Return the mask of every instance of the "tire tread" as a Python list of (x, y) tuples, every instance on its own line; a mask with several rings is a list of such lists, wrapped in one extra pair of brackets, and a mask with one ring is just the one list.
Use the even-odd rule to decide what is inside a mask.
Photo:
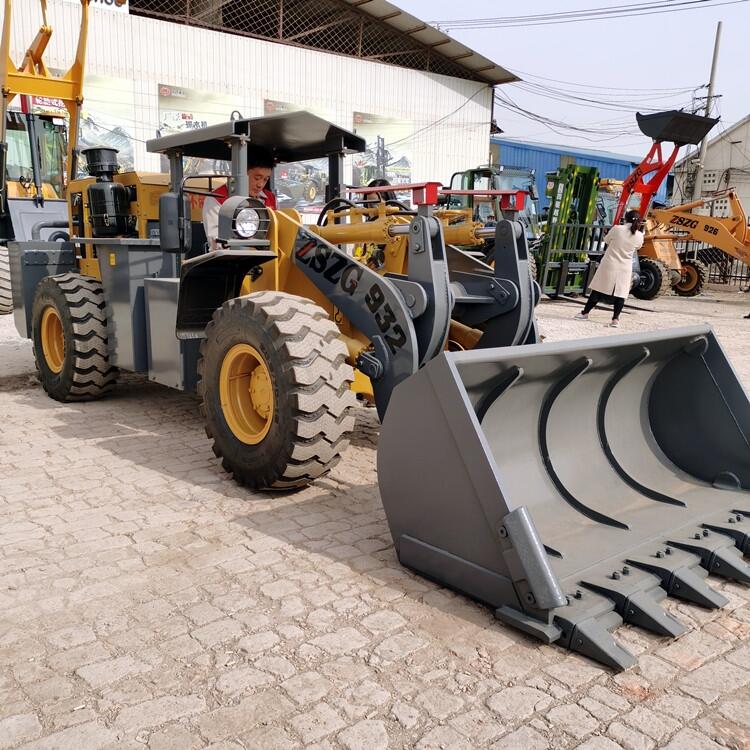
[(0, 245), (0, 315), (9, 314), (13, 312), (9, 255), (7, 247)]
[(353, 369), (346, 361), (348, 353), (338, 328), (325, 311), (311, 300), (282, 292), (265, 291), (229, 300), (215, 312), (207, 327), (198, 364), (198, 394), (201, 401), (201, 413), (206, 417), (205, 343), (215, 332), (225, 317), (238, 307), (257, 318), (262, 326), (271, 332), (275, 347), (284, 359), (283, 369), (293, 384), (286, 396), (293, 409), (292, 419), (293, 431), (285, 466), (270, 483), (262, 483), (251, 467), (237, 465), (222, 453), (221, 445), (206, 421), (206, 433), (213, 442), (213, 451), (222, 461), (222, 466), (241, 483), (255, 489), (289, 490), (303, 487), (329, 472), (338, 462), (341, 454), (348, 444), (348, 434), (354, 428), (356, 399), (350, 387), (354, 376)]
[(73, 357), (72, 376), (67, 392), (62, 395), (53, 394), (39, 364), (39, 359), (44, 354), (34, 351), (38, 377), (46, 391), (53, 397), (63, 401), (86, 401), (98, 399), (111, 391), (116, 383), (118, 370), (109, 363), (106, 303), (101, 283), (94, 279), (72, 272), (46, 278), (42, 283), (55, 284), (63, 295), (72, 323)]

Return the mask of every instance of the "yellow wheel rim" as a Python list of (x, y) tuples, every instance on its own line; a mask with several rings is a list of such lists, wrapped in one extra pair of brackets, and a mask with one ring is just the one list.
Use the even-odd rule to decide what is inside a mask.
[(691, 266), (683, 266), (685, 273), (684, 278), (677, 284), (683, 289), (690, 292), (697, 284), (699, 280), (698, 270)]
[(236, 344), (226, 354), (223, 360), (219, 378), (221, 408), (227, 424), (236, 438), (245, 444), (257, 445), (265, 438), (270, 429), (274, 414), (274, 401), (272, 380), (264, 358), (255, 348), (247, 344)]
[(43, 355), (48, 368), (55, 373), (61, 373), (65, 357), (65, 340), (61, 318), (57, 310), (52, 306), (47, 306), (43, 311), (41, 322), (41, 334)]

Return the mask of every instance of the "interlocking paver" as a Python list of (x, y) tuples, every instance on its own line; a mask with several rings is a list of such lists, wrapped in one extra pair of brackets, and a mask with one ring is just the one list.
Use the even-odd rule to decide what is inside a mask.
[(686, 693), (707, 703), (711, 703), (724, 694), (734, 692), (750, 683), (750, 671), (746, 668), (735, 665), (723, 659), (705, 665), (680, 680), (679, 686)]
[(649, 736), (657, 741), (661, 741), (674, 732), (680, 727), (680, 722), (670, 717), (655, 712), (641, 705), (639, 705), (630, 712), (623, 716), (623, 721), (630, 726)]
[(470, 742), (451, 727), (439, 726), (429, 731), (419, 740), (415, 746), (415, 750), (442, 750), (445, 748), (452, 748), (452, 750), (472, 750), (472, 746)]
[(617, 742), (620, 746), (626, 750), (652, 750), (656, 745), (655, 741), (632, 727), (617, 721), (610, 723), (607, 732), (608, 736)]
[(141, 729), (156, 726), (188, 716), (201, 713), (206, 709), (206, 702), (202, 697), (195, 695), (182, 696), (170, 695), (143, 702), (124, 709), (117, 716), (115, 724), (128, 733), (135, 733)]
[(720, 750), (722, 746), (704, 735), (691, 728), (686, 728), (681, 731), (674, 737), (670, 743), (664, 746), (664, 750)]
[(332, 706), (324, 702), (316, 705), (307, 712), (296, 715), (290, 722), (292, 727), (306, 744), (320, 740), (345, 726), (345, 722)]
[(338, 735), (339, 742), (348, 750), (386, 750), (388, 747), (388, 734), (385, 725), (382, 721), (374, 720), (366, 720), (360, 722), (345, 730)]
[(522, 748), (525, 750), (547, 750), (550, 745), (549, 741), (541, 734), (536, 730), (530, 727), (523, 727), (513, 732), (508, 734), (500, 739), (491, 746), (491, 750), (516, 750)]
[(300, 704), (305, 704), (314, 701), (318, 701), (326, 696), (332, 688), (332, 683), (320, 674), (315, 672), (305, 672), (298, 674), (283, 682), (281, 686), (294, 701)]
[(0, 748), (9, 748), (22, 741), (31, 739), (36, 736), (42, 734), (42, 726), (35, 714), (18, 714), (4, 719), (0, 719)]
[(490, 697), (487, 702), (488, 707), (498, 715), (500, 719), (509, 722), (518, 722), (529, 717), (536, 712), (547, 708), (554, 702), (552, 697), (535, 688), (520, 686), (506, 688)]
[[(503, 626), (487, 609), (408, 572), (397, 561), (377, 491), (375, 465), (377, 426), (372, 411), (362, 407), (351, 447), (331, 475), (298, 494), (269, 496), (239, 488), (220, 468), (203, 433), (194, 399), (125, 374), (112, 397), (85, 405), (51, 402), (29, 378), (34, 368), (27, 348), (20, 348), (13, 366), (28, 377), (5, 379), (6, 361), (0, 355), (0, 748), (102, 750), (240, 750), (244, 748), (332, 750), (385, 747), (549, 750), (668, 747), (672, 750), (743, 746), (750, 730), (750, 587), (710, 579), (731, 601), (726, 610), (709, 611), (670, 599), (664, 602), (690, 630), (672, 642), (625, 627), (617, 636), (640, 656), (638, 667), (619, 676), (580, 656), (540, 644)], [(738, 304), (666, 298), (650, 303), (664, 315), (630, 314), (622, 325), (631, 331), (665, 326), (664, 317), (680, 323), (710, 315), (744, 382), (750, 382), (750, 351)], [(544, 305), (541, 314), (543, 332), (551, 339), (583, 335), (567, 307)], [(8, 318), (0, 316), (0, 346), (13, 336)]]
[(599, 721), (581, 707), (573, 704), (563, 704), (553, 708), (546, 714), (546, 718), (555, 730), (562, 730), (576, 739), (581, 739), (596, 730), (599, 725)]

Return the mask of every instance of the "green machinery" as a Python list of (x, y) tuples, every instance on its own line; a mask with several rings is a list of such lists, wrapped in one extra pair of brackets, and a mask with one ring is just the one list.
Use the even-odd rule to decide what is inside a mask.
[(521, 208), (515, 211), (515, 207), (502, 206), (501, 196), (451, 195), (446, 197), (445, 204), (447, 208), (472, 209), (474, 220), (480, 221), (486, 225), (493, 225), (502, 219), (514, 220), (522, 224), (528, 242), (538, 239), (540, 232), (537, 209), (537, 198), (534, 169), (499, 165), (484, 165), (476, 168), (454, 173), (450, 181), (450, 191), (503, 191), (507, 192), (524, 191), (528, 194), (528, 200), (524, 200)]
[(585, 292), (596, 265), (589, 262), (588, 251), (596, 252), (602, 236), (602, 230), (595, 225), (599, 184), (599, 171), (594, 167), (569, 165), (547, 174), (546, 196), (551, 200), (547, 213), (546, 229), (537, 245), (535, 253), (540, 285), (544, 293), (553, 296)]

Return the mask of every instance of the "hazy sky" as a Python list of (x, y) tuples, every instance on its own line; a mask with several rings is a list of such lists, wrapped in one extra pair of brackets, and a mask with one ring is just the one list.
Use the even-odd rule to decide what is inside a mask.
[[(667, 109), (690, 106), (691, 92), (667, 93), (663, 89), (692, 88), (708, 83), (716, 24), (721, 19), (723, 24), (715, 93), (721, 95), (714, 112), (721, 115), (721, 121), (711, 133), (712, 137), (750, 113), (750, 2), (638, 17), (523, 28), (477, 29), (450, 29), (450, 20), (534, 14), (622, 5), (622, 0), (541, 0), (526, 4), (477, 0), (392, 0), (397, 6), (423, 20), (447, 22), (449, 35), (528, 81), (554, 88), (575, 89), (577, 95), (612, 103), (633, 97), (623, 105), (631, 108), (639, 105)], [(554, 100), (510, 83), (497, 88), (526, 110), (572, 125), (610, 129), (606, 134), (586, 134), (584, 139), (569, 133), (560, 134), (496, 104), (495, 118), (507, 136), (615, 151), (627, 154), (644, 154), (650, 142), (639, 133), (633, 111), (611, 111)], [(581, 85), (639, 90), (610, 97), (606, 91), (591, 89)], [(561, 84), (527, 75), (568, 82)], [(630, 131), (613, 137), (613, 130)]]

